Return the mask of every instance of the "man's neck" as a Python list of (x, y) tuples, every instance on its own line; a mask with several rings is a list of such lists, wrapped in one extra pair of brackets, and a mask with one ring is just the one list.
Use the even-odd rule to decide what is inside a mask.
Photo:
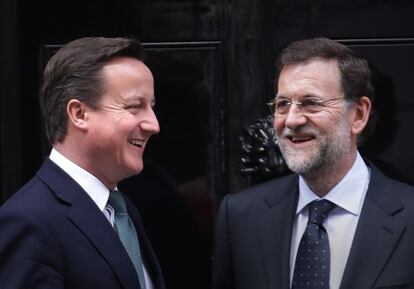
[(66, 158), (75, 164), (79, 167), (91, 174), (98, 179), (110, 190), (116, 187), (117, 183), (112, 182), (102, 177), (103, 174), (99, 174), (98, 170), (93, 170), (93, 167), (89, 166), (87, 162), (84, 161), (88, 159), (88, 155), (83, 156), (81, 151), (79, 151), (72, 149), (76, 146), (71, 146), (60, 144), (55, 144), (54, 143), (53, 148)]

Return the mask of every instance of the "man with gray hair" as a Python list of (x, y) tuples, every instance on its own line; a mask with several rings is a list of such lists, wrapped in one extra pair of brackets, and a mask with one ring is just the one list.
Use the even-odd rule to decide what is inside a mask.
[(414, 286), (414, 188), (390, 179), (384, 175), (372, 164), (362, 158), (357, 149), (358, 140), (368, 126), (372, 108), (373, 89), (370, 81), (371, 73), (366, 61), (358, 57), (346, 46), (325, 38), (315, 38), (292, 43), (282, 51), (278, 61), (275, 98), (270, 104), (274, 117), (274, 126), (281, 152), (289, 168), (294, 174), (252, 187), (238, 193), (228, 195), (223, 199), (218, 216), (213, 269), (213, 289), (268, 289), (272, 288), (321, 289), (410, 288)]

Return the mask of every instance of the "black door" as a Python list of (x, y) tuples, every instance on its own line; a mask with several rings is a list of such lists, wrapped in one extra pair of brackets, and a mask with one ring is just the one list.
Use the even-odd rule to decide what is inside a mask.
[(157, 103), (156, 110), (162, 131), (150, 141), (145, 158), (145, 168), (141, 175), (125, 180), (120, 186), (134, 201), (143, 216), (149, 236), (159, 257), (169, 288), (209, 288), (211, 252), (214, 218), (217, 206), (223, 195), (264, 180), (270, 176), (261, 170), (242, 170), (240, 137), (248, 126), (267, 116), (266, 102), (272, 98), (274, 91), (273, 74), (274, 62), (278, 52), (291, 41), (310, 37), (325, 36), (349, 45), (370, 61), (374, 69), (377, 86), (377, 109), (379, 117), (377, 129), (362, 151), (383, 168), (387, 173), (407, 182), (414, 183), (414, 157), (412, 150), (414, 139), (410, 129), (414, 121), (414, 97), (411, 87), (413, 77), (410, 70), (414, 63), (414, 3), (409, 0), (380, 1), (310, 0), (239, 0), (202, 0), (50, 1), (1, 0), (0, 5), (0, 125), (1, 189), (0, 204), (33, 175), (49, 152), (42, 130), (37, 98), (41, 72), (47, 60), (59, 46), (73, 39), (84, 36), (134, 36), (144, 43), (148, 65), (154, 73)]

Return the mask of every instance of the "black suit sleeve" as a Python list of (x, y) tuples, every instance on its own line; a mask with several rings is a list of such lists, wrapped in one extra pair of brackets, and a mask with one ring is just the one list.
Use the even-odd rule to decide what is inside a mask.
[(229, 224), (228, 207), (228, 203), (229, 195), (227, 195), (221, 203), (217, 219), (216, 227), (215, 242), (215, 247), (213, 261), (213, 289), (235, 289), (232, 270), (231, 245), (231, 240), (230, 233), (231, 229)]
[(15, 214), (0, 214), (0, 287), (3, 289), (57, 289), (64, 288), (64, 283), (63, 278), (60, 273), (62, 260), (54, 240), (47, 232), (24, 216)]

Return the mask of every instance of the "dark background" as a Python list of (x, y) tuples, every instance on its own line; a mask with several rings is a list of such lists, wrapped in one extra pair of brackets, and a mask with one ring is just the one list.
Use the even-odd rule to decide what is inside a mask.
[(43, 136), (37, 98), (41, 72), (46, 61), (59, 45), (83, 36), (135, 36), (145, 44), (147, 63), (154, 73), (158, 116), (162, 131), (151, 140), (145, 157), (146, 165), (142, 174), (122, 182), (120, 186), (136, 204), (142, 214), (150, 238), (159, 257), (169, 288), (208, 288), (210, 281), (211, 242), (216, 209), (221, 198), (228, 192), (234, 192), (251, 184), (260, 178), (240, 174), (240, 137), (244, 127), (267, 115), (266, 102), (272, 98), (274, 61), (279, 51), (291, 41), (310, 37), (325, 36), (345, 43), (369, 60), (376, 74), (378, 127), (362, 151), (389, 175), (414, 184), (414, 137), (412, 133), (414, 120), (414, 96), (412, 91), (414, 59), (414, 2), (410, 0), (251, 0), (200, 0), (56, 1), (0, 0), (0, 185), (0, 204), (33, 175), (49, 151)]

